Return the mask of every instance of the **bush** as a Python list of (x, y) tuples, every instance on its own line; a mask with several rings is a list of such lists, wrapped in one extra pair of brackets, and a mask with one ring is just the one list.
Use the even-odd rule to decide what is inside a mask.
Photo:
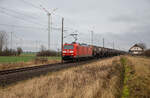
[(47, 50), (43, 50), (39, 52), (38, 51), (37, 56), (57, 56), (59, 54), (55, 51)]
[(7, 47), (2, 51), (0, 51), (0, 56), (18, 56), (23, 52), (22, 48), (18, 47), (17, 50), (12, 49), (8, 49)]
[(16, 50), (6, 48), (5, 50), (4, 48), (4, 50), (0, 52), (0, 56), (16, 56), (17, 55), (17, 51), (14, 51)]
[(145, 56), (150, 57), (150, 49), (146, 50), (143, 54)]
[(20, 55), (23, 51), (21, 47), (18, 47), (17, 50), (17, 55)]

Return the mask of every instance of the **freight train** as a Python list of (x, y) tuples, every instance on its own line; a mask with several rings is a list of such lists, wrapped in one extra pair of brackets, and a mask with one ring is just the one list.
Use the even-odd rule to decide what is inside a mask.
[(107, 48), (95, 46), (93, 45), (82, 44), (74, 42), (70, 44), (66, 43), (63, 45), (62, 54), (63, 59), (64, 61), (75, 60), (90, 58), (98, 58), (109, 57), (125, 54), (125, 52), (123, 51), (118, 50), (114, 49)]

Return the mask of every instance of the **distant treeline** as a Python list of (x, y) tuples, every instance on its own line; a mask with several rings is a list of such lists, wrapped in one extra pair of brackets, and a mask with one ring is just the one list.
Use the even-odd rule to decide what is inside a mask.
[(60, 56), (60, 52), (58, 52), (50, 50), (40, 50), (42, 51), (38, 52), (36, 56)]
[(146, 50), (143, 54), (145, 56), (150, 57), (150, 49)]
[(18, 47), (17, 50), (11, 49), (6, 48), (6, 49), (0, 51), (0, 56), (18, 56), (23, 52), (22, 48)]

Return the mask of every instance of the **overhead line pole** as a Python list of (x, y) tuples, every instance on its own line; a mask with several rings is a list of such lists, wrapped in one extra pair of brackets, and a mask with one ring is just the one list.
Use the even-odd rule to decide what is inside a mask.
[(91, 42), (93, 46), (93, 31), (91, 31)]
[(12, 48), (12, 33), (14, 32), (11, 32), (11, 50)]
[(62, 54), (63, 50), (63, 39), (64, 27), (64, 18), (62, 16), (62, 34), (61, 47), (61, 61), (63, 64), (63, 52)]
[(103, 37), (103, 49), (105, 46), (105, 41)]
[(113, 42), (113, 49), (115, 49), (114, 40)]
[(51, 14), (49, 12), (48, 14), (48, 51), (50, 48), (50, 18)]
[(50, 28), (51, 21), (50, 23), (50, 18), (53, 12), (57, 10), (57, 8), (52, 10), (51, 14), (49, 11), (42, 7), (42, 5), (40, 5), (47, 14), (48, 16), (48, 50), (50, 50), (50, 30), (51, 26)]

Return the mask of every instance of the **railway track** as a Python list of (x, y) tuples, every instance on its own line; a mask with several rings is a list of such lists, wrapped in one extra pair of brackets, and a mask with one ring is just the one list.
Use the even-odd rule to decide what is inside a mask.
[(52, 64), (39, 66), (30, 67), (26, 67), (14, 69), (12, 69), (0, 71), (0, 77), (1, 75), (10, 74), (12, 73), (24, 71), (37, 69), (42, 68), (48, 67), (49, 66), (53, 66), (61, 64), (62, 63), (58, 63), (56, 64)]
[(90, 60), (88, 61), (83, 61), (75, 63), (76, 62), (72, 63), (63, 63), (63, 64), (61, 63), (53, 64), (38, 66), (32, 67), (28, 67), (16, 69), (8, 70), (0, 71), (0, 86), (5, 86), (13, 83), (17, 83), (16, 82), (28, 79), (38, 76), (46, 74), (49, 72), (53, 72), (61, 70), (67, 68), (75, 66), (77, 66), (81, 65), (95, 61), (97, 60)]

